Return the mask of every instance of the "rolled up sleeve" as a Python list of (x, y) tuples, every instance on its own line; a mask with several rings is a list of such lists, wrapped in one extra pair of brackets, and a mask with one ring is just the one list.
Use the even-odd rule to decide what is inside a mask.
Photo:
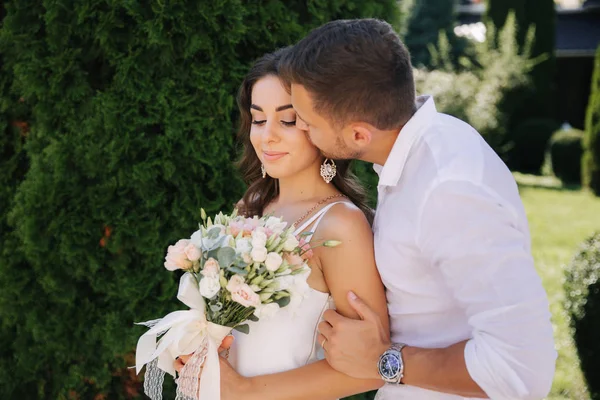
[(422, 207), (417, 241), (423, 253), (439, 271), (456, 301), (465, 311), (472, 333), (467, 343), (464, 354), (469, 374), (491, 399), (543, 399), (550, 392), (555, 368), (556, 354), (547, 296), (535, 269), (529, 246), (529, 235), (524, 215), (518, 212), (518, 208), (489, 188), (475, 183), (463, 181), (447, 181), (438, 184), (430, 191)]

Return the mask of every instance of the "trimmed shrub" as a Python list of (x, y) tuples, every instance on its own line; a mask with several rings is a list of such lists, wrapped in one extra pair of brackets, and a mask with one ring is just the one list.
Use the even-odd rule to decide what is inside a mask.
[(599, 339), (600, 333), (600, 231), (585, 241), (565, 271), (565, 280), (564, 284), (565, 296), (565, 307), (569, 320), (582, 369), (592, 400), (600, 399), (600, 343)]
[(509, 134), (513, 141), (513, 147), (509, 153), (508, 163), (512, 168), (522, 172), (536, 174), (540, 173), (543, 165), (549, 141), (552, 135), (559, 127), (555, 121), (550, 119), (531, 119), (525, 121)]
[[(457, 71), (449, 70), (417, 70), (415, 75), (418, 92), (434, 96), (438, 110), (466, 121), (478, 130), (492, 148), (504, 159), (512, 146), (507, 128), (510, 115), (507, 96), (517, 88), (528, 86), (526, 72), (533, 66), (527, 54), (519, 55), (514, 16), (510, 16), (506, 25), (499, 34), (501, 44), (497, 49), (487, 42), (474, 45), (479, 65), (466, 70)], [(443, 62), (450, 56), (447, 54), (438, 54), (441, 64), (451, 66), (451, 62)], [(494, 26), (488, 26), (488, 30), (493, 31)]]
[(583, 138), (583, 131), (575, 129), (568, 129), (555, 132), (549, 142), (548, 152), (549, 162), (552, 168), (553, 174), (566, 184), (579, 184), (581, 181), (581, 160), (583, 152), (582, 144)]
[(600, 196), (600, 47), (598, 47), (596, 54), (594, 71), (591, 86), (591, 92), (586, 117), (584, 147), (584, 155), (582, 165), (584, 181), (584, 186), (589, 188), (598, 196)]
[[(334, 18), (381, 17), (395, 24), (397, 5), (395, 0), (358, 2), (334, 1), (296, 1), (242, 2), (235, 0), (212, 2), (179, 1), (115, 2), (76, 0), (49, 2), (15, 0), (3, 2), (6, 11), (0, 32), (2, 119), (0, 125), (3, 133), (0, 184), (2, 214), (0, 238), (0, 390), (3, 398), (52, 399), (129, 399), (141, 397), (140, 379), (125, 367), (132, 365), (136, 340), (145, 329), (132, 323), (152, 319), (182, 306), (175, 300), (177, 277), (161, 268), (166, 247), (196, 228), (201, 206), (209, 211), (230, 210), (245, 189), (232, 162), (238, 155), (233, 136), (236, 129), (235, 93), (251, 62), (264, 53), (294, 42), (310, 29)], [(27, 115), (17, 115), (12, 107), (22, 99)], [(30, 127), (26, 137), (20, 134), (23, 120)]]

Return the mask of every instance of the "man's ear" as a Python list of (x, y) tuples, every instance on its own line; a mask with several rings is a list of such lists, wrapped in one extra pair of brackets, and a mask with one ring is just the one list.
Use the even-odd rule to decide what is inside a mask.
[(355, 123), (351, 125), (352, 133), (352, 140), (355, 146), (362, 148), (368, 146), (371, 142), (373, 135), (373, 128), (369, 124), (361, 123)]

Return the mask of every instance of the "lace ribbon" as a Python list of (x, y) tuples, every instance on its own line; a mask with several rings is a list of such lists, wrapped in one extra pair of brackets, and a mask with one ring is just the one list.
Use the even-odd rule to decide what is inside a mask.
[[(161, 319), (139, 323), (150, 328), (138, 341), (136, 352), (136, 374), (146, 365), (146, 373), (144, 385), (145, 393), (153, 400), (162, 400), (162, 388), (165, 372), (175, 376), (174, 362), (177, 356), (194, 354), (182, 371), (181, 377), (178, 381), (177, 399), (216, 400), (220, 399), (220, 368), (217, 350), (223, 339), (230, 333), (232, 328), (218, 325), (207, 321), (205, 313), (205, 302), (198, 290), (197, 282), (191, 274), (185, 273), (181, 279), (177, 298), (188, 306), (189, 310), (173, 312)], [(201, 381), (197, 381), (201, 371)], [(157, 341), (158, 335), (162, 337)]]

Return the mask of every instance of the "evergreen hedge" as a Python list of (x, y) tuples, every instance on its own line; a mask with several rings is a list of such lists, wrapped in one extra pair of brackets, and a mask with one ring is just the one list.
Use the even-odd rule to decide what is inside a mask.
[(584, 186), (588, 187), (598, 196), (600, 196), (600, 47), (598, 47), (596, 54), (594, 71), (591, 86), (591, 92), (586, 117), (584, 145), (584, 155), (582, 163), (582, 169), (584, 181)]
[(380, 17), (395, 23), (398, 9), (395, 0), (355, 2), (339, 0), (244, 2), (237, 0), (210, 2), (63, 0), (48, 2), (13, 0), (3, 2), (0, 53), (2, 58), (0, 138), (0, 212), (0, 392), (2, 398), (53, 399), (110, 399), (141, 398), (140, 381), (127, 366), (132, 365), (135, 342), (145, 328), (133, 326), (133, 322), (151, 319), (180, 307), (174, 298), (177, 278), (161, 267), (165, 249), (178, 238), (190, 233), (197, 225), (201, 205), (209, 211), (230, 210), (245, 189), (232, 163), (237, 154), (234, 136), (236, 121), (235, 92), (251, 62), (264, 53), (294, 42), (313, 27), (337, 18)]

